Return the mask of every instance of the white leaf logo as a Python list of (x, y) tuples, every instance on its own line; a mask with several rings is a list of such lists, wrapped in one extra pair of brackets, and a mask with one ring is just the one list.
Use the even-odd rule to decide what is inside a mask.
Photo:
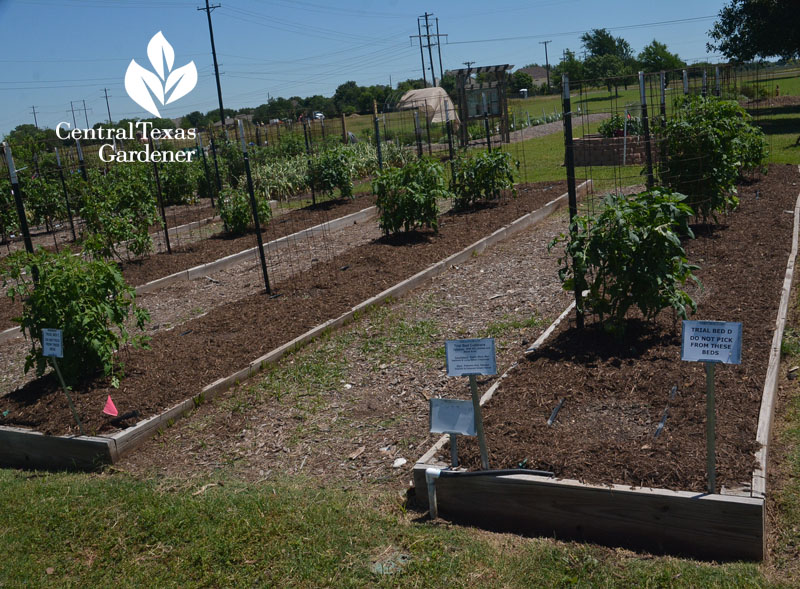
[(130, 97), (140, 106), (150, 113), (157, 117), (161, 116), (153, 97), (163, 105), (169, 104), (181, 98), (187, 94), (195, 87), (198, 77), (196, 66), (193, 61), (181, 67), (173, 69), (175, 55), (174, 50), (160, 30), (150, 40), (147, 47), (147, 54), (155, 73), (142, 67), (134, 59), (130, 63), (125, 74), (125, 88)]

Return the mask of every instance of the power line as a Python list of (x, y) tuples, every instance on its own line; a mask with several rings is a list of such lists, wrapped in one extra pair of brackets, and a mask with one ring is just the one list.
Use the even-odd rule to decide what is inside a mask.
[[(566, 32), (519, 36), (476, 40), (448, 42), (448, 45), (481, 43), (494, 42), (531, 39), (537, 39), (549, 36), (566, 36), (582, 34), (592, 31), (588, 30), (579, 30)], [(606, 30), (611, 31), (629, 30), (639, 28), (644, 28), (654, 26), (660, 26), (676, 24), (682, 24), (704, 20), (717, 19), (716, 15), (711, 16), (706, 16), (655, 22), (621, 26), (615, 27), (607, 27)]]

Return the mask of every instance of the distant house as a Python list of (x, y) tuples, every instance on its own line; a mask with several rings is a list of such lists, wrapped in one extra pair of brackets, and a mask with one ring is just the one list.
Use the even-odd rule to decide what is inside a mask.
[(539, 66), (531, 66), (527, 67), (521, 68), (516, 71), (521, 71), (531, 76), (535, 85), (539, 85), (543, 84), (547, 82), (547, 72), (546, 68)]

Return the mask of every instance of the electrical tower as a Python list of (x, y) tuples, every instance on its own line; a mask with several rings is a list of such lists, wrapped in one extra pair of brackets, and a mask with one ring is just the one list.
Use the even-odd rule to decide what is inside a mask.
[[(429, 19), (434, 13), (427, 13), (417, 18), (418, 26), (418, 35), (411, 35), (409, 39), (419, 39), (421, 61), (422, 67), (423, 79), (427, 87), (426, 67), (423, 48), (427, 48), (428, 50), (430, 69), (432, 82), (432, 86), (437, 86), (432, 49), (435, 45), (437, 47), (440, 69), (439, 84), (443, 75), (443, 71), (440, 42), (441, 37), (448, 37), (448, 35), (439, 33), (438, 22), (438, 17), (436, 20), (436, 32), (432, 34), (431, 29), (433, 26)], [(425, 29), (425, 33), (421, 33), (423, 25)], [(423, 38), (427, 41), (423, 45)], [(425, 19), (423, 24), (421, 19)], [(434, 38), (435, 42), (430, 41)]]

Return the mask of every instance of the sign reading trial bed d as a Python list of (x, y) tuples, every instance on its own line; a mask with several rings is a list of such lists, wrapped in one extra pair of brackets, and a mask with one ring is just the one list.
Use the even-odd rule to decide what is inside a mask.
[(495, 353), (495, 338), (480, 339), (446, 340), (446, 360), (448, 376), (483, 375), (493, 375), (497, 373)]
[(692, 321), (684, 320), (682, 324), (682, 341), (681, 360), (686, 361), (707, 362), (733, 364), (741, 364), (742, 324), (735, 322), (709, 321)]

